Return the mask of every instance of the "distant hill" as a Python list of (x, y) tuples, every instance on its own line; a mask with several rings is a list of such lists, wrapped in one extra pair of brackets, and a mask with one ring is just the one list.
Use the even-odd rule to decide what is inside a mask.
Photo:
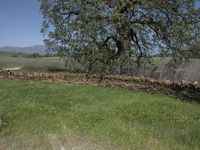
[(46, 50), (45, 46), (41, 45), (34, 45), (36, 46), (24, 47), (12, 47), (10, 46), (0, 47), (0, 51), (9, 52), (14, 52), (18, 53), (20, 52), (30, 54), (36, 53), (41, 54), (41, 55), (46, 54)]

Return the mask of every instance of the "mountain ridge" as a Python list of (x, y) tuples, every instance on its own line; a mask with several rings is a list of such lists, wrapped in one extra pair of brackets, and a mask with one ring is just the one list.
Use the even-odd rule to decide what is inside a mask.
[(0, 51), (11, 52), (21, 52), (29, 54), (37, 53), (40, 54), (46, 54), (46, 47), (43, 45), (32, 45), (34, 46), (19, 47), (12, 46), (8, 46), (0, 47)]

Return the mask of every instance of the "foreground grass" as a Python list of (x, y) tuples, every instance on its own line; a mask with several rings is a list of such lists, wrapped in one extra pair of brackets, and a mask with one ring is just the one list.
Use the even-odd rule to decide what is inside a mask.
[(130, 91), (84, 85), (70, 84), (61, 84), (27, 81), (16, 81), (0, 80), (0, 116), (2, 123), (0, 133), (0, 149), (20, 149), (18, 150), (37, 149), (90, 149), (150, 149), (154, 150), (181, 149), (200, 149), (200, 105), (187, 103), (159, 94), (152, 94), (135, 91)]

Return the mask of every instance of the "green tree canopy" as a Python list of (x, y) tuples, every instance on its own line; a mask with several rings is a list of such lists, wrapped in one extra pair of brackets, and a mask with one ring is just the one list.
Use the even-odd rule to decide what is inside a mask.
[(198, 0), (41, 0), (41, 11), (44, 17), (42, 32), (44, 33), (48, 33), (48, 39), (45, 41), (49, 48), (57, 52), (61, 55), (70, 56), (82, 65), (87, 71), (92, 71), (94, 67), (96, 72), (103, 72), (114, 69), (112, 64), (118, 64), (119, 68), (128, 68), (134, 61), (138, 66), (143, 63), (145, 59), (155, 54), (164, 54), (169, 53), (175, 58), (189, 57), (193, 53), (198, 53), (199, 47), (196, 43), (199, 43), (200, 14), (200, 10), (197, 6)]

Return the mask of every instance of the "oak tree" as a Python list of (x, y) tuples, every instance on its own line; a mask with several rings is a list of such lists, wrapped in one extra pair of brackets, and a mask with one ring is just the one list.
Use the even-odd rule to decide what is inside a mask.
[(148, 60), (148, 58), (156, 54), (169, 54), (174, 58), (185, 58), (191, 55), (197, 55), (199, 52), (199, 46), (196, 44), (199, 43), (200, 11), (198, 4), (199, 0), (40, 0), (41, 4), (41, 11), (44, 17), (42, 32), (48, 34), (48, 39), (45, 41), (49, 48), (68, 58), (78, 62), (83, 69), (93, 73), (103, 73), (115, 71), (117, 66), (121, 74), (123, 70), (130, 71), (131, 66), (135, 64), (139, 67)]

